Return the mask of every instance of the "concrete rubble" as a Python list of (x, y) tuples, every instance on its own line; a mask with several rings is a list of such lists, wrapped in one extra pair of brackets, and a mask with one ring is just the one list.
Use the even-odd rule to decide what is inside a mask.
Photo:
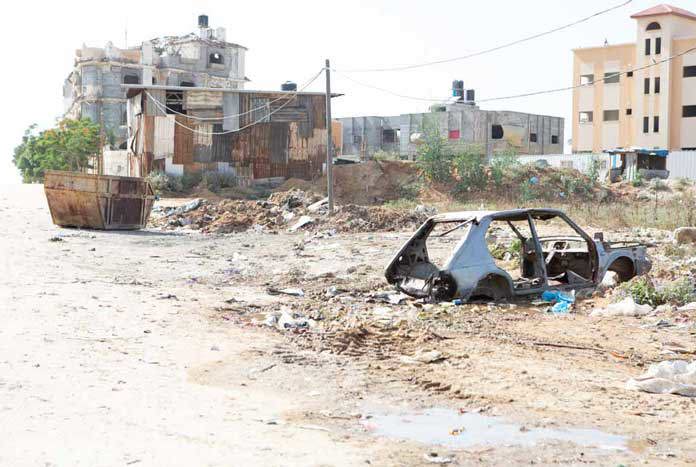
[(210, 201), (203, 199), (195, 199), (181, 206), (164, 208), (158, 207), (153, 210), (151, 225), (164, 230), (174, 230), (178, 229), (195, 230), (205, 233), (237, 233), (253, 229), (257, 229), (267, 232), (277, 232), (286, 228), (289, 232), (310, 230), (316, 232), (321, 229), (325, 231), (350, 232), (392, 231), (420, 225), (423, 221), (436, 212), (433, 208), (418, 206), (408, 213), (379, 206), (361, 206), (349, 204), (338, 206), (334, 215), (329, 218), (327, 200), (319, 195), (298, 190), (272, 194), (267, 200), (259, 201), (237, 200)]

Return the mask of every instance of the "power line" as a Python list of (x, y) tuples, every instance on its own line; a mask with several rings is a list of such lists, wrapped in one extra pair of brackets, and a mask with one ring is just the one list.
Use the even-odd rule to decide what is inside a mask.
[(580, 88), (592, 86), (598, 82), (602, 82), (608, 79), (627, 74), (627, 73), (639, 71), (660, 65), (660, 64), (672, 61), (674, 59), (690, 53), (696, 51), (696, 47), (693, 47), (682, 52), (663, 59), (654, 61), (649, 64), (619, 72), (607, 74), (603, 77), (584, 84), (552, 89), (531, 92), (513, 95), (489, 98), (479, 100), (476, 102), (487, 102), (534, 96), (572, 90)]
[(358, 72), (379, 72), (402, 71), (430, 66), (440, 64), (464, 60), (483, 55), (510, 47), (542, 37), (558, 32), (588, 21), (594, 18), (621, 8), (631, 3), (634, 0), (628, 0), (620, 4), (593, 14), (570, 23), (539, 33), (535, 34), (510, 42), (469, 54), (457, 57), (416, 64), (380, 68), (366, 69), (331, 70), (334, 71), (343, 71), (355, 73)]
[[(167, 111), (165, 112), (188, 117), (193, 120), (204, 121), (219, 121), (243, 116), (266, 108), (272, 104), (286, 98), (290, 100), (296, 97), (298, 90), (281, 96), (272, 100), (265, 104), (238, 114), (225, 115), (221, 117), (203, 117), (191, 116), (171, 108), (159, 101), (146, 90), (145, 91), (146, 97), (152, 101), (157, 106), (159, 103)], [(319, 76), (314, 76), (310, 81), (300, 88), (303, 89), (313, 82)], [(323, 67), (319, 74), (325, 69)]]
[(350, 81), (361, 86), (374, 89), (383, 92), (402, 98), (407, 99), (419, 101), (434, 102), (441, 103), (450, 97), (446, 97), (441, 99), (420, 97), (410, 96), (397, 93), (388, 89), (369, 84), (355, 79), (344, 73), (332, 69), (332, 71), (336, 73)]
[[(690, 53), (696, 51), (696, 46), (682, 52), (648, 64), (623, 71), (609, 74), (603, 77), (584, 84), (570, 86), (536, 91), (512, 95), (480, 99), (476, 100), (476, 103), (506, 100), (567, 91), (590, 86), (608, 79), (626, 74), (630, 72), (640, 71), (646, 69), (671, 61), (674, 59)], [(441, 102), (446, 101), (429, 98), (403, 95), (390, 90), (356, 80), (348, 76), (344, 73), (338, 73), (347, 79), (359, 85), (384, 92), (398, 97), (422, 101), (437, 102)]]
[[(210, 132), (199, 130), (195, 128), (192, 128), (174, 119), (175, 124), (192, 132), (198, 134), (202, 134), (207, 136), (212, 135), (222, 135), (234, 133), (242, 131), (264, 121), (267, 118), (281, 110), (291, 102), (291, 99), (279, 106), (279, 107), (253, 122), (249, 124), (234, 130), (230, 130), (219, 132)], [(313, 78), (294, 94), (297, 94), (313, 83), (323, 72), (325, 68), (322, 68)], [(155, 100), (153, 101), (155, 105), (163, 111), (162, 104)]]

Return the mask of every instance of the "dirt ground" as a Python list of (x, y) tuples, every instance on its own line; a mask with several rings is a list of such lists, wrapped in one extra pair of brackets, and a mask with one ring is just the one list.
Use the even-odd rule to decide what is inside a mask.
[[(224, 235), (185, 231), (95, 232), (54, 227), (40, 186), (23, 186), (0, 191), (0, 273), (3, 281), (0, 290), (0, 465), (90, 466), (113, 465), (414, 466), (446, 459), (452, 465), (585, 465), (693, 465), (696, 461), (696, 400), (678, 396), (649, 394), (627, 390), (624, 383), (664, 357), (663, 349), (676, 343), (693, 350), (696, 315), (679, 317), (680, 326), (653, 326), (654, 318), (589, 318), (593, 303), (581, 302), (576, 313), (555, 316), (533, 305), (503, 306), (474, 305), (421, 307), (409, 301), (396, 305), (383, 302), (382, 292), (390, 291), (381, 274), (385, 265), (411, 232), (367, 233), (266, 233), (251, 231)], [(419, 442), (417, 437), (384, 434), (378, 425), (379, 415), (417, 413), (432, 407), (505, 419), (524, 432), (536, 429), (593, 429), (627, 438), (624, 449), (543, 438), (529, 446), (509, 440), (458, 447), (455, 442)], [(264, 323), (273, 312), (285, 309), (311, 319), (311, 327), (281, 331)], [(432, 428), (434, 437), (453, 440), (467, 429), (444, 422)], [(412, 362), (407, 357), (430, 351), (442, 353), (434, 363)], [(304, 297), (274, 292), (286, 288), (302, 289)]]

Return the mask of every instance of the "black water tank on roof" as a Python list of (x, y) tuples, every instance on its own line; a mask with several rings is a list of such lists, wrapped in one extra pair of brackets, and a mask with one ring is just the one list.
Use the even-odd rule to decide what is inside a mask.
[(452, 96), (455, 97), (463, 97), (464, 95), (464, 82), (461, 80), (454, 80), (452, 83)]
[(209, 19), (207, 15), (199, 15), (198, 18), (198, 26), (201, 28), (208, 28), (208, 19)]
[(293, 82), (289, 81), (287, 81), (281, 85), (281, 90), (284, 91), (297, 91), (297, 84)]

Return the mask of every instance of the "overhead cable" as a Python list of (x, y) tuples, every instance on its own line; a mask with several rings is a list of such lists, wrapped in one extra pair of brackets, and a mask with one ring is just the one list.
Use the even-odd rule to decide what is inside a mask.
[(380, 87), (363, 82), (355, 79), (343, 72), (339, 72), (332, 70), (333, 71), (340, 76), (354, 83), (364, 87), (370, 88), (393, 95), (397, 97), (419, 101), (434, 102), (443, 103), (441, 102), (447, 101), (450, 97), (441, 98), (443, 99), (420, 97), (412, 96), (400, 94), (385, 88)]
[[(193, 133), (205, 135), (222, 135), (234, 133), (244, 130), (262, 122), (272, 115), (278, 112), (288, 105), (291, 101), (291, 98), (288, 101), (251, 123), (237, 129), (218, 132), (212, 132), (200, 130), (196, 128), (192, 128), (174, 119), (175, 124), (192, 132)], [(324, 71), (323, 67), (313, 78), (297, 91), (293, 94), (297, 94), (313, 83)], [(155, 105), (161, 110), (164, 111), (164, 109), (158, 101), (154, 100)]]
[[(535, 91), (512, 95), (486, 98), (484, 99), (477, 99), (476, 103), (496, 101), (540, 95), (572, 90), (579, 88), (588, 87), (611, 78), (646, 69), (674, 60), (674, 59), (696, 51), (696, 47), (694, 47), (660, 60), (654, 60), (649, 64), (632, 68), (614, 73), (608, 73), (602, 78), (596, 79), (587, 83), (564, 87)], [(356, 80), (343, 73), (336, 72), (349, 80), (359, 85), (387, 93), (398, 97), (422, 101), (437, 102), (446, 103), (445, 100), (440, 100), (429, 98), (402, 95), (393, 91)]]
[(606, 73), (604, 78), (594, 79), (590, 82), (578, 85), (552, 89), (536, 91), (513, 95), (489, 98), (477, 100), (477, 102), (487, 102), (534, 96), (572, 90), (585, 87), (589, 87), (599, 82), (602, 82), (608, 79), (634, 72), (654, 67), (663, 63), (669, 62), (674, 59), (690, 53), (696, 51), (696, 47), (693, 47), (682, 52), (660, 60), (654, 60), (649, 64), (614, 73)]
[[(274, 103), (286, 98), (290, 100), (294, 98), (298, 91), (291, 92), (274, 99), (263, 105), (238, 114), (231, 114), (220, 117), (203, 117), (191, 116), (171, 108), (154, 97), (146, 89), (145, 91), (146, 97), (154, 103), (159, 104), (165, 109), (167, 113), (185, 116), (191, 119), (201, 121), (219, 121), (239, 117), (261, 110)], [(310, 83), (318, 77), (314, 76), (311, 80)], [(323, 67), (319, 74), (320, 74), (324, 71)], [(304, 90), (304, 87), (300, 88)]]
[(506, 43), (500, 45), (461, 56), (416, 64), (377, 68), (367, 69), (356, 69), (336, 70), (332, 69), (332, 71), (342, 71), (354, 73), (361, 72), (381, 72), (402, 71), (430, 66), (440, 64), (464, 60), (483, 55), (507, 48), (545, 36), (564, 30), (588, 21), (592, 19), (623, 7), (631, 3), (634, 0), (627, 0), (622, 3), (567, 24), (539, 33), (528, 36)]

